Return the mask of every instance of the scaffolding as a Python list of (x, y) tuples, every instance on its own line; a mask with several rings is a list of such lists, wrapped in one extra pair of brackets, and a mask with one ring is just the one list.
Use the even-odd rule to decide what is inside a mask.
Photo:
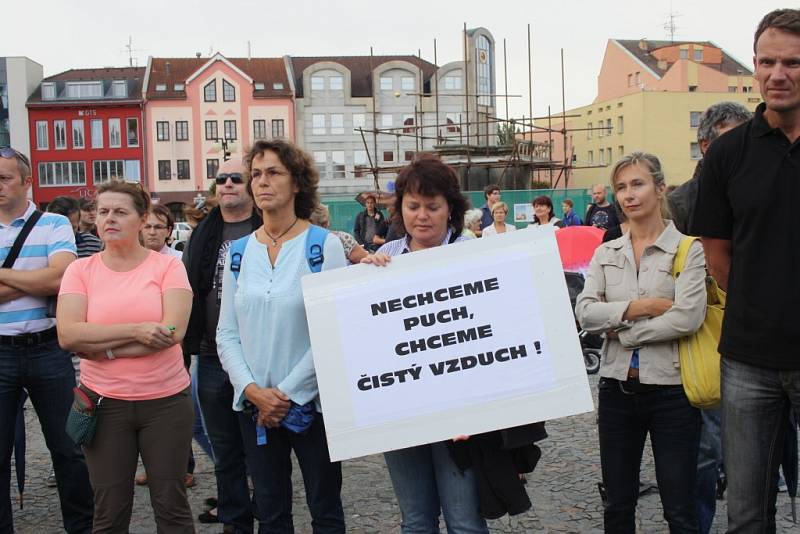
[[(413, 123), (391, 128), (355, 128), (361, 135), (369, 165), (357, 166), (353, 172), (358, 176), (372, 174), (376, 191), (380, 189), (379, 175), (397, 173), (406, 165), (396, 164), (383, 166), (378, 163), (378, 137), (383, 136), (394, 137), (399, 161), (401, 139), (414, 138), (414, 157), (421, 153), (433, 154), (460, 171), (463, 189), (469, 189), (471, 169), (500, 169), (498, 183), (505, 182), (505, 189), (531, 189), (535, 181), (548, 183), (551, 189), (558, 188), (563, 178), (563, 187), (568, 189), (571, 172), (575, 169), (596, 168), (601, 166), (575, 166), (571, 132), (598, 130), (608, 131), (608, 127), (578, 128), (567, 128), (567, 119), (581, 117), (573, 114), (567, 115), (565, 103), (564, 50), (561, 48), (561, 114), (552, 115), (549, 105), (547, 116), (533, 117), (531, 25), (527, 24), (528, 58), (528, 82), (529, 114), (520, 118), (509, 118), (508, 99), (523, 96), (508, 93), (507, 60), (506, 40), (503, 39), (504, 93), (481, 93), (477, 90), (470, 92), (468, 70), (470, 49), (467, 45), (467, 26), (463, 25), (464, 47), (464, 93), (446, 92), (446, 97), (464, 97), (464, 114), (457, 123), (452, 121), (440, 122), (437, 41), (433, 39), (434, 69), (433, 92), (402, 93), (416, 98)], [(504, 98), (506, 119), (484, 112), (481, 118), (480, 98)], [(422, 101), (433, 97), (434, 124), (425, 124), (426, 111)], [(561, 136), (564, 155), (562, 160), (553, 160), (554, 135)], [(372, 95), (373, 126), (377, 124), (377, 108), (374, 89)], [(493, 144), (492, 140), (500, 137), (498, 131), (505, 132), (503, 144)], [(547, 132), (547, 141), (536, 141), (534, 134)], [(370, 72), (373, 70), (373, 50), (370, 46)], [(470, 102), (473, 102), (476, 120), (471, 119)], [(560, 121), (560, 128), (553, 125), (553, 119)], [(372, 147), (368, 146), (368, 133), (372, 138)], [(535, 122), (547, 120), (547, 127)], [(427, 140), (430, 147), (424, 148)], [(475, 65), (477, 81), (477, 60)]]

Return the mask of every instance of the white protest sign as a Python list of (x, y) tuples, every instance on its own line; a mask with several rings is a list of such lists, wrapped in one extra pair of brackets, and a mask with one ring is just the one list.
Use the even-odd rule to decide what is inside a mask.
[(302, 283), (331, 459), (339, 460), (592, 411), (593, 406), (582, 355), (552, 226), (502, 234), (490, 240), (471, 240), (395, 257), (387, 268), (363, 265), (303, 277)]

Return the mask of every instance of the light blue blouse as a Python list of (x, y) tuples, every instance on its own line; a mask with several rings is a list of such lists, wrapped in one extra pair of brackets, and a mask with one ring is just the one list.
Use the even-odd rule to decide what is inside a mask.
[[(260, 387), (276, 387), (297, 404), (302, 405), (313, 400), (320, 412), (319, 395), (300, 280), (303, 276), (311, 273), (305, 253), (307, 230), (283, 244), (274, 267), (270, 263), (266, 247), (251, 234), (244, 252), (238, 281), (233, 277), (227, 260), (223, 274), (221, 308), (216, 337), (218, 352), (222, 366), (228, 374), (234, 390), (233, 409), (241, 412), (245, 399), (244, 390), (251, 382)], [(346, 262), (341, 242), (334, 234), (329, 234), (324, 244), (324, 262), (321, 270), (329, 270), (345, 266)]]

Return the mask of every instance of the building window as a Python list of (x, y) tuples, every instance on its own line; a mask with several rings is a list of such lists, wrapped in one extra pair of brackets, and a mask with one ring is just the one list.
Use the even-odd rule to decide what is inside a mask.
[(92, 148), (103, 148), (103, 124), (101, 119), (92, 119), (90, 125), (91, 123), (91, 144)]
[(219, 159), (206, 159), (206, 179), (215, 179), (218, 173), (219, 169)]
[(55, 149), (67, 149), (66, 126), (66, 120), (55, 120), (54, 123), (54, 131)]
[(737, 87), (735, 86), (728, 86), (728, 92), (731, 93), (736, 93), (737, 91)]
[(412, 77), (402, 77), (401, 80), (401, 89), (404, 91), (413, 91), (414, 89), (414, 78)]
[(384, 128), (391, 128), (393, 125), (393, 116), (390, 114), (381, 114), (381, 126)]
[(607, 163), (610, 164), (614, 161), (613, 160), (612, 150), (610, 147), (606, 149), (607, 157)]
[(125, 160), (124, 178), (128, 181), (133, 181), (140, 182), (140, 164), (139, 160)]
[(693, 160), (698, 160), (702, 159), (702, 155), (699, 144), (698, 142), (690, 142), (690, 158)]
[(618, 159), (621, 159), (625, 154), (623, 145), (619, 145), (618, 148)]
[(682, 59), (688, 59), (688, 49), (681, 49), (679, 52), (679, 58)]
[(598, 151), (598, 155), (599, 161), (597, 162), (601, 165), (605, 165), (605, 152), (603, 149), (599, 149)]
[(205, 140), (214, 140), (218, 139), (218, 121), (214, 120), (206, 120), (205, 123)]
[(587, 161), (589, 164), (593, 164), (594, 162), (594, 155), (593, 151), (589, 150), (587, 156)]
[(116, 80), (112, 82), (112, 97), (117, 98), (126, 98), (128, 95), (127, 86), (127, 82), (124, 80)]
[(343, 91), (343, 76), (330, 76), (328, 79), (329, 90), (334, 91)]
[(67, 91), (67, 97), (70, 98), (82, 99), (95, 98), (103, 98), (103, 90), (101, 82), (68, 82), (66, 87)]
[(444, 81), (443, 85), (445, 90), (461, 90), (461, 75), (448, 75), (444, 77)]
[(139, 147), (138, 122), (137, 118), (126, 118), (126, 124), (127, 146), (130, 147)]
[(84, 120), (72, 120), (72, 141), (73, 149), (81, 149), (85, 148)]
[(185, 159), (180, 159), (176, 161), (177, 165), (177, 178), (180, 180), (186, 180), (190, 179), (190, 164), (189, 160)]
[(394, 160), (394, 155), (393, 151), (384, 151), (383, 154), (383, 161), (386, 162), (393, 162)]
[(589, 122), (591, 123), (587, 123), (587, 140), (590, 139), (592, 139), (593, 135), (593, 129), (592, 131), (593, 126), (593, 123)]
[(391, 91), (393, 87), (393, 81), (391, 77), (380, 77), (380, 90), (383, 91)]
[(324, 77), (320, 76), (311, 76), (311, 91), (324, 91)]
[(165, 84), (156, 84), (155, 89), (158, 92), (165, 92), (167, 89), (167, 85)]
[(266, 120), (260, 119), (258, 120), (254, 120), (253, 123), (254, 139), (258, 140), (259, 139), (267, 139), (266, 124)]
[(283, 90), (284, 88), (284, 84), (279, 82), (275, 82), (277, 83), (273, 83), (273, 90)]
[(272, 126), (272, 138), (285, 138), (285, 128), (283, 119), (273, 119), (271, 124)]
[(742, 92), (747, 93), (753, 92), (752, 91), (752, 86), (743, 86), (742, 91)]
[(255, 82), (254, 85), (254, 89), (257, 91), (261, 91), (265, 90), (265, 84), (262, 82)]
[(235, 87), (230, 83), (226, 80), (222, 79), (223, 95), (223, 101), (227, 102), (231, 102), (235, 101)]
[(461, 131), (460, 123), (461, 121), (460, 114), (456, 113), (446, 113), (446, 123), (448, 124), (447, 131), (453, 133), (453, 132), (457, 133)]
[(699, 87), (695, 85), (692, 85), (688, 86), (688, 91), (691, 92), (696, 92), (698, 88)]
[(323, 135), (326, 133), (325, 122), (325, 114), (312, 114), (312, 134), (317, 135)]
[(49, 148), (48, 133), (48, 125), (47, 121), (36, 121), (36, 131), (37, 149), (42, 150), (46, 150)]
[(216, 80), (213, 80), (204, 86), (204, 102), (217, 102), (216, 91)]
[(70, 162), (47, 162), (39, 163), (38, 167), (39, 173), (39, 186), (46, 186), (86, 185), (85, 162), (81, 161), (74, 161)]
[(121, 126), (119, 118), (113, 118), (108, 120), (109, 132), (109, 148), (120, 148), (122, 143), (121, 138)]
[(403, 114), (403, 126), (404, 124), (403, 133), (414, 133), (414, 116), (411, 114)]
[(697, 128), (699, 125), (700, 119), (702, 112), (696, 111), (691, 111), (690, 114), (690, 127), (693, 128)]
[(639, 86), (640, 84), (640, 72), (635, 72), (634, 77), (634, 82), (636, 86)]
[(404, 156), (405, 161), (412, 161), (414, 156), (414, 151), (405, 151), (404, 154), (405, 158)]
[(54, 83), (42, 83), (42, 99), (47, 100), (51, 100), (56, 98), (56, 88)]
[(110, 180), (119, 179), (125, 178), (124, 171), (125, 162), (122, 160), (99, 160), (93, 162), (93, 183), (98, 184), (106, 182)]
[(176, 121), (175, 126), (175, 135), (176, 141), (189, 141), (189, 136), (188, 121)]
[(628, 74), (627, 77), (627, 83), (629, 87), (633, 86), (633, 76), (632, 74)]
[(704, 61), (703, 60), (703, 50), (701, 49), (694, 49), (694, 60), (700, 62)]
[(624, 117), (622, 116), (618, 116), (617, 123), (617, 133), (621, 135), (624, 131)]
[(224, 138), (227, 140), (237, 140), (237, 135), (236, 120), (224, 120)]
[(171, 160), (158, 160), (158, 176), (159, 180), (171, 180)]
[(359, 128), (365, 128), (366, 124), (365, 117), (365, 113), (355, 113), (352, 115), (352, 119), (353, 127), (354, 131)]
[(344, 151), (331, 151), (332, 167), (332, 179), (344, 179), (346, 176), (346, 169), (345, 162)]
[(606, 121), (606, 131), (607, 129), (606, 135), (611, 135), (612, 131), (612, 119), (610, 118), (609, 117)]
[(344, 114), (330, 114), (330, 122), (331, 134), (339, 135), (344, 134)]
[(357, 166), (368, 165), (368, 161), (367, 152), (364, 150), (355, 150), (353, 154), (354, 165)]
[(313, 155), (316, 166), (321, 179), (328, 179), (327, 170), (327, 153), (324, 151), (314, 151)]
[(173, 86), (173, 90), (176, 91), (184, 91), (185, 89), (185, 84), (181, 83), (175, 83)]
[(156, 123), (157, 141), (169, 141), (169, 122), (165, 121), (157, 121)]

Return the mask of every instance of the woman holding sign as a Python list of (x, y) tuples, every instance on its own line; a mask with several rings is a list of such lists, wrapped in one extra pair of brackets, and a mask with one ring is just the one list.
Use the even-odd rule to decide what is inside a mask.
[(701, 243), (693, 242), (681, 275), (673, 279), (672, 268), (675, 255), (683, 236), (670, 221), (664, 220), (666, 187), (659, 160), (653, 155), (635, 152), (620, 160), (613, 169), (610, 180), (617, 200), (629, 222), (629, 229), (623, 236), (603, 244), (597, 249), (591, 262), (584, 289), (577, 299), (575, 311), (581, 326), (589, 332), (607, 334), (600, 373), (598, 417), (601, 463), (606, 496), (604, 515), (605, 532), (635, 533), (635, 509), (637, 503), (640, 465), (645, 440), (649, 432), (653, 449), (658, 487), (670, 532), (698, 532), (698, 523), (694, 495), (701, 420), (699, 411), (691, 406), (683, 390), (678, 362), (678, 339), (694, 333), (703, 322), (706, 307), (705, 262)]
[(249, 474), (252, 478), (260, 532), (293, 532), (292, 509), (291, 450), (295, 453), (305, 482), (306, 498), (315, 532), (345, 533), (345, 524), (340, 495), (342, 482), (341, 465), (330, 461), (300, 282), (301, 277), (312, 272), (343, 267), (346, 263), (341, 242), (333, 234), (310, 224), (308, 220), (318, 202), (317, 187), (319, 176), (310, 156), (286, 140), (256, 141), (245, 159), (249, 179), (246, 188), (263, 214), (263, 225), (254, 232), (232, 243), (223, 274), (221, 307), (216, 339), (221, 362), (234, 389), (233, 409), (238, 412)]
[[(443, 512), (448, 532), (460, 534), (489, 533), (486, 522), (479, 512), (479, 499), (472, 469), (461, 470), (454, 461), (445, 442), (424, 445), (388, 452), (384, 455), (402, 515), (402, 533), (429, 533), (438, 532), (439, 515)], [(391, 257), (465, 240), (462, 233), (467, 204), (460, 191), (458, 178), (453, 170), (434, 157), (420, 157), (401, 171), (396, 181), (396, 212), (400, 214), (400, 222), (407, 237), (385, 243), (374, 255), (365, 258), (361, 262), (382, 266), (391, 261)]]

